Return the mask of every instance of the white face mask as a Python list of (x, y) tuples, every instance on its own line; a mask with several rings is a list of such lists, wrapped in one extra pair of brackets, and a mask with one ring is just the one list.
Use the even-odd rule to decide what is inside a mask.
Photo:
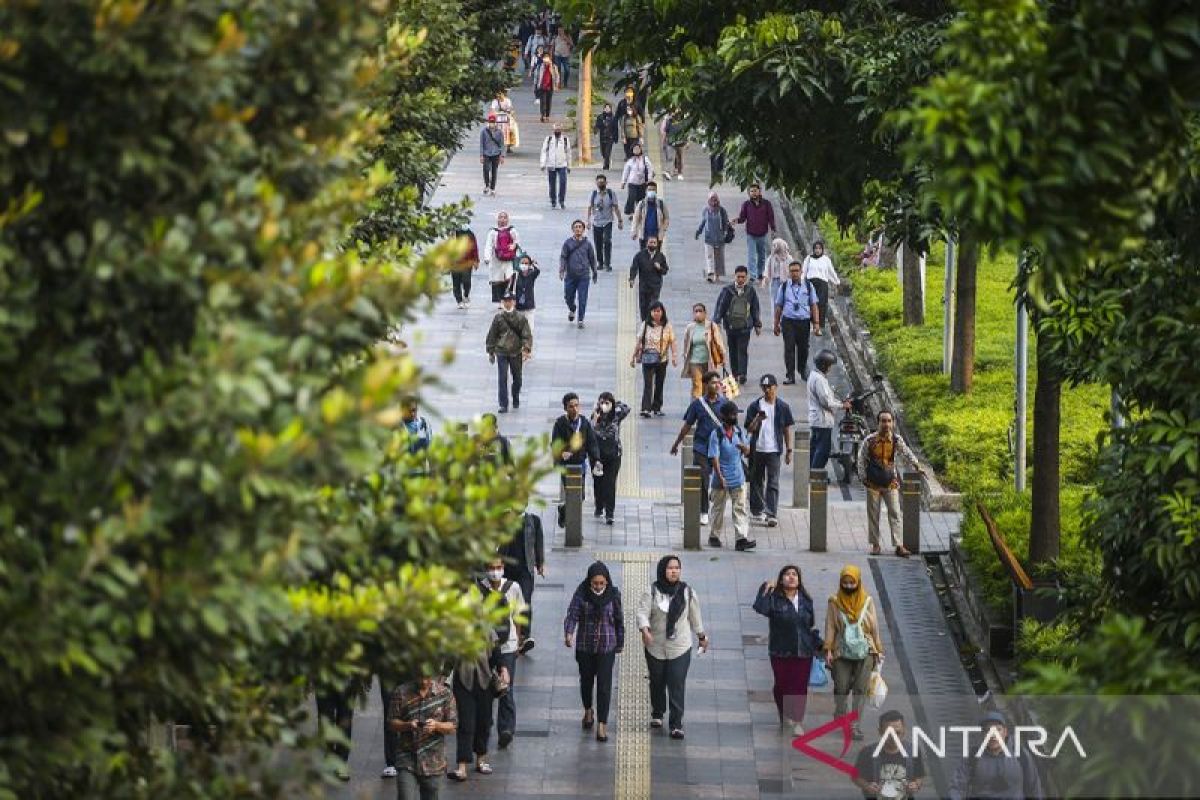
[(646, 197), (649, 199), (655, 199), (656, 197), (656, 191), (651, 190), (646, 193)]
[(600, 404), (600, 410), (604, 413), (609, 413), (612, 409), (612, 403), (604, 402)]
[(499, 582), (503, 577), (504, 573), (502, 569), (492, 569), (487, 571), (487, 575), (489, 579), (494, 582)]
[(606, 588), (597, 589), (594, 587), (592, 587), (591, 590), (595, 595), (599, 596), (604, 594)]

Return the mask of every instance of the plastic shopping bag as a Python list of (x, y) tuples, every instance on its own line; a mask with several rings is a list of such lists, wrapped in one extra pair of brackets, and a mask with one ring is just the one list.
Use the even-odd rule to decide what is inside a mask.
[(825, 660), (822, 658), (818, 657), (813, 659), (809, 682), (810, 687), (825, 687), (829, 682), (829, 675)]
[(880, 709), (886, 701), (888, 692), (888, 688), (878, 667), (871, 672), (868, 683), (868, 695), (870, 704), (875, 709)]

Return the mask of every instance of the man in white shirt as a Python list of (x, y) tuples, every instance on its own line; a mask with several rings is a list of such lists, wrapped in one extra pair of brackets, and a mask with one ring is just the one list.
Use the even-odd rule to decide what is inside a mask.
[(790, 406), (778, 396), (778, 381), (773, 374), (764, 374), (759, 382), (764, 394), (748, 406), (744, 425), (751, 436), (750, 452), (749, 501), (751, 518), (775, 528), (777, 522), (781, 453), (785, 463), (791, 465), (793, 452), (791, 435), (794, 419)]
[(563, 134), (561, 123), (553, 123), (553, 133), (544, 140), (540, 157), (540, 167), (548, 176), (549, 195), (552, 208), (565, 208), (566, 182), (571, 163), (571, 150), (569, 138)]
[[(803, 264), (803, 275), (813, 286), (817, 294), (820, 313), (819, 319), (821, 324), (828, 326), (829, 322), (829, 298), (830, 286), (839, 286), (841, 282), (828, 255), (825, 254), (825, 246), (823, 241), (818, 240), (813, 243), (812, 255), (806, 257)], [(815, 335), (823, 335), (819, 325)]]
[(810, 470), (824, 470), (831, 451), (832, 430), (835, 424), (835, 414), (838, 407), (849, 408), (849, 401), (839, 401), (833, 392), (828, 381), (827, 374), (837, 360), (836, 354), (825, 348), (815, 356), (814, 363), (815, 369), (810, 373), (807, 385), (808, 420), (811, 433), (810, 448)]
[(505, 562), (503, 557), (498, 554), (491, 557), (486, 565), (485, 579), (478, 584), (482, 594), (496, 592), (502, 595), (501, 601), (508, 609), (508, 622), (499, 644), (499, 666), (507, 668), (511, 689), (498, 701), (497, 727), (499, 748), (506, 748), (515, 735), (516, 711), (514, 694), (516, 661), (519, 645), (519, 631), (518, 618), (525, 619), (526, 600), (519, 584), (504, 577)]

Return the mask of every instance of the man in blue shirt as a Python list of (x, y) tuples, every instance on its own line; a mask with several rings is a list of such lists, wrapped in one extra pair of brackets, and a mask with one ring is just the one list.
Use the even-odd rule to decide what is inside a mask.
[(802, 263), (793, 260), (789, 266), (789, 280), (781, 285), (773, 301), (775, 306), (774, 323), (774, 336), (784, 335), (784, 357), (786, 377), (782, 384), (790, 385), (795, 383), (795, 372), (798, 365), (803, 380), (807, 381), (809, 342), (810, 333), (820, 328), (820, 320), (817, 295), (812, 285), (801, 277)]
[(742, 458), (749, 453), (749, 444), (745, 433), (737, 423), (738, 407), (731, 401), (726, 401), (720, 408), (721, 427), (710, 434), (708, 452), (713, 467), (712, 498), (714, 518), (709, 539), (710, 546), (722, 547), (721, 535), (724, 525), (724, 508), (727, 498), (731, 504), (737, 551), (742, 551), (754, 548), (757, 542), (748, 539), (747, 494), (746, 478)]
[[(430, 446), (432, 439), (432, 433), (430, 427), (425, 418), (418, 414), (418, 404), (416, 398), (407, 398), (402, 404), (402, 421), (407, 437), (407, 449), (409, 453), (414, 455), (423, 454)], [(427, 473), (428, 469), (427, 457), (415, 459), (409, 474), (414, 475), (422, 475)]]
[(707, 489), (701, 493), (701, 525), (709, 524), (709, 498), (707, 488), (710, 484), (712, 464), (708, 456), (710, 434), (719, 427), (718, 413), (720, 406), (721, 377), (716, 371), (708, 371), (703, 377), (705, 392), (701, 398), (693, 400), (685, 412), (683, 425), (670, 450), (671, 455), (677, 455), (679, 446), (692, 427), (696, 428), (693, 440), (693, 464), (701, 468), (702, 474), (702, 485)]

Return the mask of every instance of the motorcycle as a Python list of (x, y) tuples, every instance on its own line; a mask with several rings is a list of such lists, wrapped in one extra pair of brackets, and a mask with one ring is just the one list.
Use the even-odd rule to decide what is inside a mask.
[[(868, 423), (866, 403), (867, 399), (881, 392), (878, 387), (854, 394), (849, 397), (850, 408), (844, 411), (837, 428), (837, 442), (833, 455), (834, 469), (840, 483), (849, 484), (855, 472), (859, 448), (864, 438), (872, 430)], [(876, 384), (881, 380), (881, 376), (875, 376)]]

